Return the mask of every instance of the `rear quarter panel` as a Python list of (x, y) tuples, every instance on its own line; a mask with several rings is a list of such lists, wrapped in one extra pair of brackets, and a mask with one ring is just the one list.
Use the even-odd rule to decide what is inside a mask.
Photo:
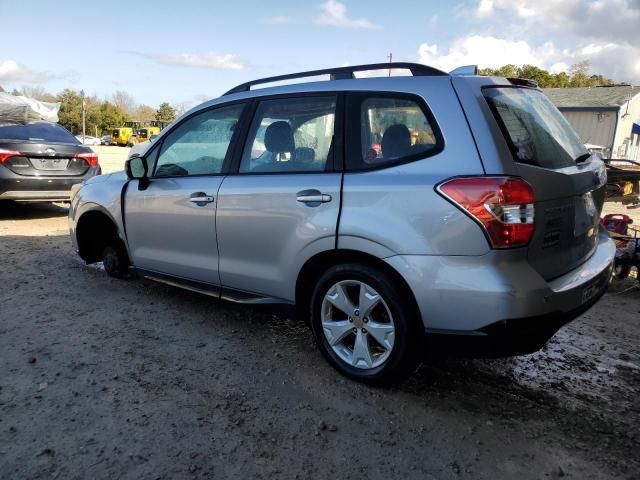
[(477, 76), (469, 77), (454, 77), (451, 80), (471, 127), (477, 145), (482, 157), (481, 161), (487, 174), (508, 175), (518, 175), (517, 170), (507, 143), (484, 97), (481, 89), (485, 86), (512, 86), (507, 80), (502, 78)]
[(364, 172), (347, 173), (344, 177), (342, 213), (339, 228), (338, 247), (363, 251), (379, 257), (402, 254), (411, 255), (482, 255), (489, 251), (488, 243), (480, 227), (459, 209), (439, 195), (435, 190), (436, 185), (451, 177), (469, 175), (483, 175), (484, 171), (464, 115), (452, 86), (450, 77), (413, 78), (403, 91), (420, 95), (431, 110), (444, 138), (444, 150), (436, 155), (402, 165)]

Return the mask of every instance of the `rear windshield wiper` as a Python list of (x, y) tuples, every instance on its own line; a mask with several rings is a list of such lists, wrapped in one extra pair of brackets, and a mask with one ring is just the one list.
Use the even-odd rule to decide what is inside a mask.
[(584, 162), (590, 158), (591, 157), (591, 153), (584, 153), (576, 158), (575, 161), (576, 163), (580, 163)]

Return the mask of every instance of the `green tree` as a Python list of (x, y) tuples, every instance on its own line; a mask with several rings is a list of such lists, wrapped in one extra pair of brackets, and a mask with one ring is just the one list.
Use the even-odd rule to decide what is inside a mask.
[(155, 120), (156, 116), (156, 111), (151, 107), (147, 105), (139, 105), (136, 110), (135, 117), (136, 119), (146, 125), (147, 125), (153, 120)]
[(20, 91), (15, 88), (14, 88), (11, 93), (11, 95), (17, 96), (21, 96), (23, 94)]
[(576, 64), (572, 65), (569, 72), (571, 77), (570, 84), (571, 87), (581, 87), (590, 86), (588, 80), (588, 71), (590, 66), (589, 62), (585, 60)]
[(540, 85), (545, 85), (549, 84), (551, 74), (545, 70), (535, 66), (531, 65), (524, 65), (519, 69), (518, 76), (520, 78), (526, 78), (534, 81)]
[(176, 117), (176, 112), (174, 108), (168, 102), (164, 102), (159, 105), (158, 111), (157, 109), (155, 119), (158, 121), (168, 123), (172, 122)]
[(77, 134), (82, 132), (82, 98), (80, 94), (74, 90), (70, 89), (66, 89), (58, 95), (57, 99), (61, 104), (58, 116), (59, 120), (58, 123), (71, 132)]
[(133, 120), (136, 112), (136, 103), (134, 99), (131, 95), (124, 91), (119, 90), (114, 93), (111, 97), (111, 103), (118, 107), (122, 111), (126, 113), (128, 120)]
[(479, 69), (479, 74), (482, 75), (503, 77), (510, 78), (515, 78), (519, 77), (519, 67), (512, 64), (509, 64), (495, 69), (489, 68)]
[(125, 113), (117, 106), (107, 101), (100, 103), (99, 110), (100, 115), (98, 123), (98, 128), (101, 134), (110, 133), (110, 130), (122, 125), (127, 118)]
[(573, 65), (568, 73), (562, 72), (553, 74), (544, 69), (531, 65), (516, 66), (511, 64), (494, 69), (490, 68), (479, 69), (479, 74), (483, 75), (504, 77), (511, 78), (523, 78), (533, 80), (542, 88), (556, 87), (560, 88), (575, 87), (591, 87), (607, 85), (614, 85), (613, 81), (600, 75), (589, 75), (590, 62), (586, 60)]
[(56, 96), (47, 91), (41, 86), (23, 86), (21, 89), (21, 94), (27, 97), (46, 102), (57, 102)]

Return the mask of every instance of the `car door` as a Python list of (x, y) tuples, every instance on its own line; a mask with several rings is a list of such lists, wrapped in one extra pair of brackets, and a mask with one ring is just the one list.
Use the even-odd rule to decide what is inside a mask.
[(231, 148), (244, 105), (232, 104), (200, 112), (187, 118), (164, 137), (159, 145), (146, 156), (151, 173), (148, 188), (140, 189), (137, 180), (132, 181), (126, 191), (125, 212), (126, 235), (133, 263), (136, 268), (219, 286), (218, 259), (215, 218), (216, 197), (224, 175), (225, 164), (229, 161)]
[(225, 177), (218, 195), (217, 224), (220, 259), (220, 276), (224, 291), (239, 290), (284, 300), (293, 300), (298, 269), (314, 253), (335, 248), (335, 238), (340, 205), (341, 177), (341, 113), (341, 98), (333, 93), (317, 96), (280, 97), (255, 101), (253, 117), (238, 162), (237, 174)]

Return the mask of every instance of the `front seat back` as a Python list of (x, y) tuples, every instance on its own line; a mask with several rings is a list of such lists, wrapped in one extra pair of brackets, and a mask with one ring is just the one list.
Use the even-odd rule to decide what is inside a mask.
[(279, 155), (289, 152), (292, 156), (295, 152), (295, 145), (293, 131), (288, 122), (282, 121), (276, 121), (267, 127), (264, 138), (265, 149), (270, 152)]
[(381, 144), (382, 155), (385, 160), (397, 158), (410, 155), (411, 151), (411, 137), (410, 132), (406, 125), (402, 124), (394, 124), (387, 128), (384, 133)]

